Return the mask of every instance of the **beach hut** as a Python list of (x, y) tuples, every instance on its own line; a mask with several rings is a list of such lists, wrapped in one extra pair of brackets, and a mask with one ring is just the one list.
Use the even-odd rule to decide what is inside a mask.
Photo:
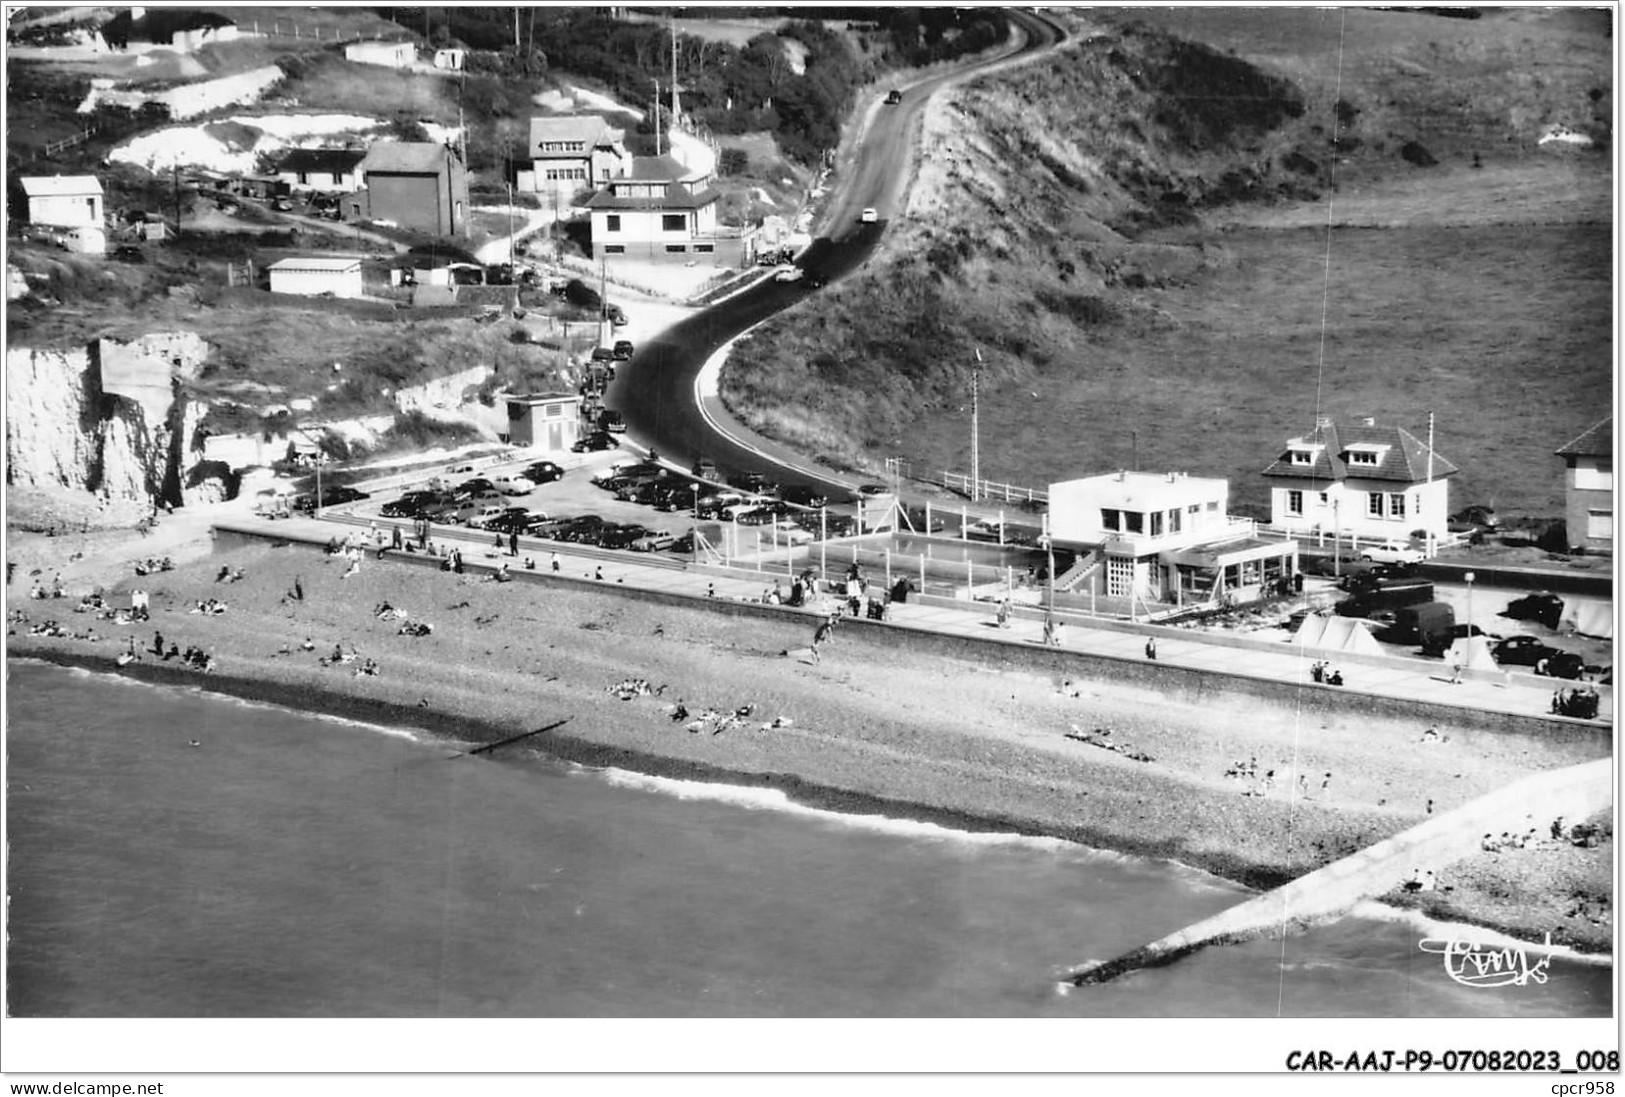
[(1595, 638), (1612, 639), (1614, 634), (1614, 623), (1611, 603), (1579, 602), (1571, 599), (1565, 607), (1560, 624), (1560, 630)]
[(1459, 665), (1465, 670), (1483, 670), (1495, 672), (1500, 669), (1490, 651), (1486, 638), (1482, 636), (1457, 638), (1445, 654), (1445, 663), (1452, 668)]

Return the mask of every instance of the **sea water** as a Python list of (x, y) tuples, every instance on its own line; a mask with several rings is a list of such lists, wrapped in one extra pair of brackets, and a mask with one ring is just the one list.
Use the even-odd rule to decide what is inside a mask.
[(1216, 947), (1097, 987), (1061, 992), (1057, 976), (1088, 959), (1112, 957), (1246, 898), (1240, 886), (1176, 864), (1095, 851), (1062, 841), (959, 832), (919, 822), (814, 811), (775, 792), (584, 769), (515, 748), (476, 758), (426, 736), (30, 662), (8, 665), (9, 1006), (18, 1017), (800, 1017), (1609, 1016), (1612, 970), (1597, 962), (1557, 959), (1545, 983), (1490, 989), (1461, 986), (1418, 943), (1429, 931), (1403, 916), (1354, 917), (1282, 939)]

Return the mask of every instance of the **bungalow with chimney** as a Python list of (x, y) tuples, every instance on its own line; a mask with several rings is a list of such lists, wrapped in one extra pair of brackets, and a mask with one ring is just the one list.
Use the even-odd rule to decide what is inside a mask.
[(517, 172), (516, 190), (550, 196), (565, 202), (581, 191), (625, 175), (631, 166), (632, 158), (625, 148), (623, 131), (612, 128), (600, 116), (533, 117), (530, 121), (528, 156), (532, 162), (532, 170)]
[(1231, 605), (1285, 592), (1297, 570), (1297, 542), (1289, 538), (1262, 538), (1252, 521), (1228, 515), (1228, 480), (1196, 477), (1181, 473), (1118, 472), (1049, 485), (1049, 533), (1054, 547), (1076, 552), (1076, 563), (1055, 579), (1055, 590), (1116, 599), (1131, 616), (1156, 615), (1199, 606)]
[(467, 170), (457, 150), (437, 143), (382, 140), (372, 146), (360, 165), (365, 192), (366, 219), (385, 221), (433, 235), (462, 235), (466, 232), (469, 203)]
[(330, 148), (295, 148), (286, 153), (277, 165), (276, 172), (277, 178), (293, 189), (333, 193), (352, 193), (361, 188), (360, 165), (367, 155), (366, 150)]
[(1612, 419), (1610, 415), (1556, 451), (1565, 461), (1566, 528), (1569, 547), (1612, 553), (1614, 532)]
[(739, 235), (719, 232), (717, 221), (718, 192), (712, 188), (711, 173), (689, 169), (672, 156), (633, 158), (625, 176), (610, 178), (589, 201), (593, 258), (652, 260), (686, 263), (691, 260), (737, 266), (743, 259), (743, 241)]
[(1261, 473), (1270, 484), (1272, 525), (1293, 534), (1323, 537), (1405, 541), (1416, 535), (1432, 544), (1448, 536), (1449, 478), (1459, 469), (1402, 427), (1378, 427), (1372, 419), (1340, 425), (1322, 418), (1311, 432), (1288, 440), (1284, 451)]

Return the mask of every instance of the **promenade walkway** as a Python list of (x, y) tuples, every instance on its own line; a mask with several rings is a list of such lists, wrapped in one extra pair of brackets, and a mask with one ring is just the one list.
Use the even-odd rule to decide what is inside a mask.
[[(1146, 640), (1156, 638), (1156, 661), (1162, 665), (1406, 701), (1551, 720), (1577, 727), (1611, 728), (1614, 719), (1613, 687), (1596, 686), (1602, 699), (1597, 720), (1583, 721), (1550, 715), (1554, 691), (1575, 684), (1520, 671), (1466, 672), (1459, 684), (1451, 681), (1451, 668), (1441, 661), (1370, 655), (1350, 658), (1290, 644), (1280, 632), (1237, 634), (1115, 622), (1104, 625), (1089, 618), (1061, 615), (1066, 624), (1058, 650), (1139, 663), (1146, 662)], [(776, 579), (787, 592), (790, 580), (784, 570), (768, 573), (702, 564), (661, 553), (639, 555), (521, 537), (518, 559), (496, 549), (493, 536), (480, 531), (435, 526), (431, 544), (462, 549), (465, 567), (478, 571), (506, 563), (517, 579), (525, 579), (524, 559), (534, 560), (536, 574), (554, 578), (550, 564), (555, 553), (560, 564), (556, 579), (593, 585), (604, 584), (689, 598), (700, 604), (715, 601), (760, 603)], [(992, 604), (911, 598), (910, 602), (891, 605), (885, 626), (924, 631), (1029, 651), (1043, 645), (1043, 621), (1030, 610), (1010, 616), (1007, 629), (997, 627)], [(320, 544), (374, 524), (370, 519), (330, 512), (320, 519), (302, 517), (273, 521), (257, 518), (217, 523), (215, 529)], [(1346, 685), (1335, 687), (1312, 682), (1309, 668), (1318, 659), (1329, 659), (1344, 675)], [(784, 614), (805, 617), (809, 641), (819, 603), (809, 608), (783, 608)], [(408, 536), (412, 526), (382, 519), (375, 524), (386, 531), (395, 524)], [(839, 603), (831, 597), (826, 604), (833, 611)], [(840, 573), (831, 560), (832, 577)]]

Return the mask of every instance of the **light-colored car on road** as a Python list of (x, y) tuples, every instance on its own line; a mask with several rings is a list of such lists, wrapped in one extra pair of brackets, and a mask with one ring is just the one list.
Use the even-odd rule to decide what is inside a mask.
[(1360, 559), (1374, 563), (1405, 564), (1419, 564), (1426, 559), (1425, 553), (1403, 542), (1389, 541), (1360, 547)]
[(534, 488), (534, 483), (527, 478), (519, 475), (502, 475), (494, 478), (493, 482), (497, 490), (503, 494), (513, 496), (529, 494)]
[(861, 223), (876, 223), (878, 220), (878, 213), (876, 209), (872, 207), (867, 207), (862, 210), (859, 219)]

